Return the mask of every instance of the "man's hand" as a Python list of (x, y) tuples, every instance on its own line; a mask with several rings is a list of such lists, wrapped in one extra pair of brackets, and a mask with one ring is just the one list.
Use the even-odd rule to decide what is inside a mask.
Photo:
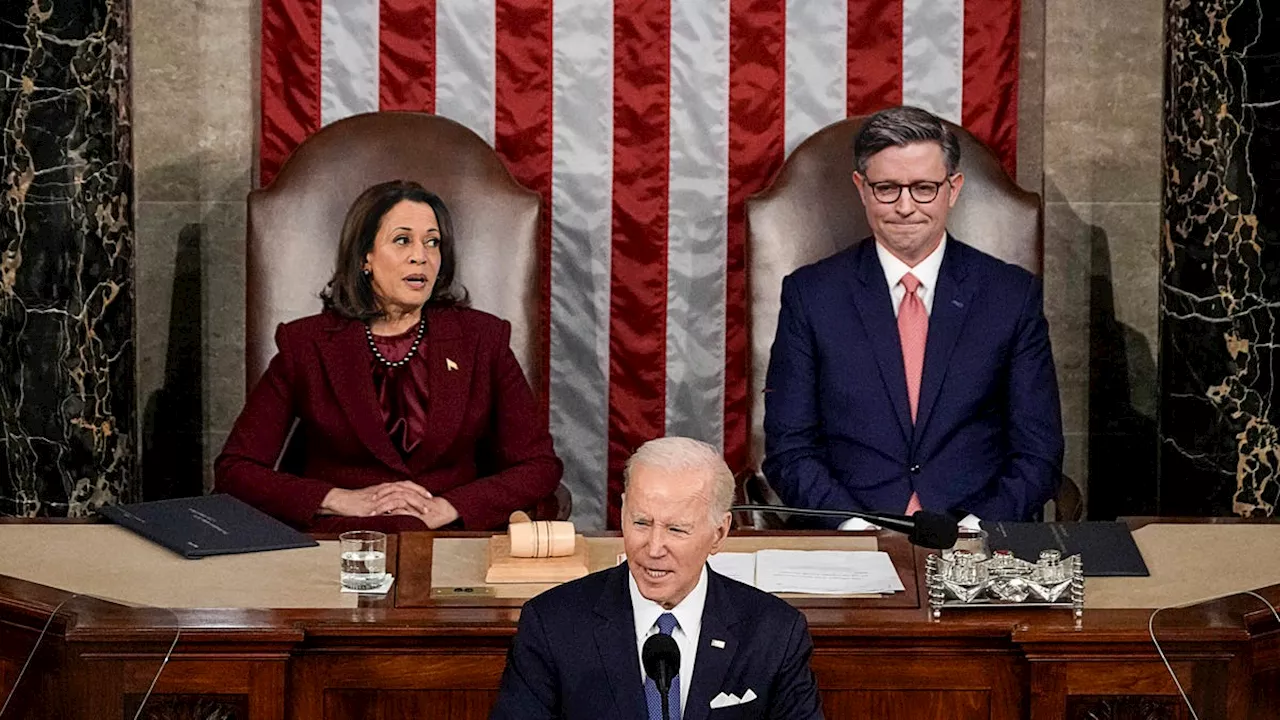
[(356, 490), (334, 488), (329, 491), (322, 502), (321, 513), (341, 516), (366, 517), (387, 514), (397, 514), (426, 515), (434, 498), (430, 492), (409, 480), (372, 486)]

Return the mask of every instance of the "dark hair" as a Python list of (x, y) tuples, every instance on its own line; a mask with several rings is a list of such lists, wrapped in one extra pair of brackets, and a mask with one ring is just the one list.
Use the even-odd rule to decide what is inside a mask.
[(959, 142), (955, 134), (945, 122), (928, 111), (913, 106), (899, 106), (880, 111), (872, 115), (862, 125), (854, 140), (854, 158), (856, 170), (864, 176), (871, 157), (889, 147), (901, 147), (918, 142), (938, 142), (942, 148), (948, 176), (955, 174), (959, 168), (961, 153)]
[(456, 267), (453, 224), (448, 209), (440, 198), (413, 181), (396, 180), (382, 183), (369, 187), (358, 196), (349, 209), (342, 229), (334, 274), (321, 294), (324, 308), (351, 319), (367, 321), (381, 317), (384, 313), (379, 306), (369, 277), (362, 271), (366, 256), (372, 249), (380, 223), (389, 210), (402, 201), (421, 203), (431, 206), (439, 225), (441, 264), (431, 295), (427, 301), (428, 306), (443, 306), (466, 305), (466, 289), (455, 288), (453, 283)]

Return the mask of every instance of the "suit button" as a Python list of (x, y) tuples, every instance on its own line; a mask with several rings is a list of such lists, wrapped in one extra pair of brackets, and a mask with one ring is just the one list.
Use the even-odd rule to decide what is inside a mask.
[(921, 470), (921, 466), (918, 464), (913, 464), (909, 469), (912, 474), (919, 474)]

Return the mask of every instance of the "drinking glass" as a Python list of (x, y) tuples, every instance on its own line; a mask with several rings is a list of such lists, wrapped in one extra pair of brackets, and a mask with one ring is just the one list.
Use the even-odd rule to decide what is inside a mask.
[(341, 553), (341, 573), (340, 577), (342, 586), (354, 590), (373, 590), (383, 583), (386, 573), (386, 534), (375, 531), (350, 531), (341, 534), (339, 538)]

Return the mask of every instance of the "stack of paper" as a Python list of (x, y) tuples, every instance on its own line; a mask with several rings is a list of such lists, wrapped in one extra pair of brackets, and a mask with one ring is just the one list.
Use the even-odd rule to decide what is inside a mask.
[(872, 551), (819, 551), (761, 550), (754, 553), (720, 553), (709, 557), (710, 566), (719, 573), (769, 592), (784, 592), (843, 595), (862, 594), (887, 594), (905, 590), (887, 553)]

